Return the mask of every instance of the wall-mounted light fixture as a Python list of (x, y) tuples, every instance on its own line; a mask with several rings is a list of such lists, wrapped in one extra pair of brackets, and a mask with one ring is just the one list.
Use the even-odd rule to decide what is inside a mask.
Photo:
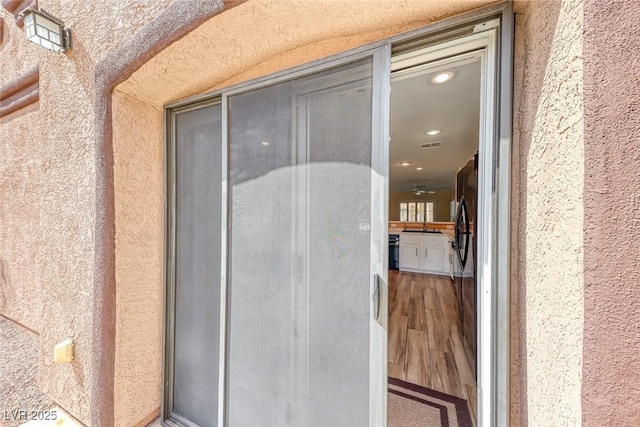
[(32, 42), (55, 52), (64, 52), (71, 48), (71, 33), (70, 29), (65, 29), (62, 21), (55, 17), (41, 10), (28, 9), (23, 12), (24, 20), (24, 30), (27, 39)]

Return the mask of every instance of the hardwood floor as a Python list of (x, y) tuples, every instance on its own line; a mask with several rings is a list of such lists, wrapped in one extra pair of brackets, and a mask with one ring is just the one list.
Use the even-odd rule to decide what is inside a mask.
[(477, 419), (476, 386), (475, 379), (463, 348), (462, 338), (457, 326), (457, 308), (453, 287), (449, 277), (390, 270), (389, 275), (389, 315), (388, 374), (392, 377), (466, 399), (468, 403), (474, 427)]

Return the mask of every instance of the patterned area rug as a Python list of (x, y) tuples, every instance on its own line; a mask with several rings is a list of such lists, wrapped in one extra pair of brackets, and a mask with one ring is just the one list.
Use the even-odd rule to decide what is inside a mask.
[(473, 427), (466, 400), (440, 392), (392, 378), (388, 378), (388, 427)]

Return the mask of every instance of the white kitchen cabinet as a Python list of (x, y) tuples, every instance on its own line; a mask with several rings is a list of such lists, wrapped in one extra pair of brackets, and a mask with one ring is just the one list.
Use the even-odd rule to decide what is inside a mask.
[(420, 249), (419, 246), (406, 245), (404, 246), (400, 245), (400, 270), (420, 270), (420, 261), (419, 253)]
[(425, 271), (437, 273), (439, 274), (448, 273), (443, 270), (444, 254), (444, 249), (442, 245), (438, 246), (431, 245), (422, 247), (423, 256), (421, 269)]
[(434, 274), (449, 275), (448, 258), (444, 255), (448, 253), (447, 247), (448, 241), (445, 235), (437, 234), (430, 234), (410, 233), (401, 233), (400, 238), (400, 270), (421, 272)]

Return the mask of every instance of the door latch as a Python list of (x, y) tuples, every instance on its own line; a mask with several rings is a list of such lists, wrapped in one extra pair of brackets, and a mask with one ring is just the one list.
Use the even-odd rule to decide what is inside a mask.
[(378, 320), (379, 316), (380, 306), (380, 301), (381, 281), (383, 280), (380, 275), (376, 273), (374, 276), (374, 290), (372, 298), (373, 304), (373, 314), (374, 320)]

